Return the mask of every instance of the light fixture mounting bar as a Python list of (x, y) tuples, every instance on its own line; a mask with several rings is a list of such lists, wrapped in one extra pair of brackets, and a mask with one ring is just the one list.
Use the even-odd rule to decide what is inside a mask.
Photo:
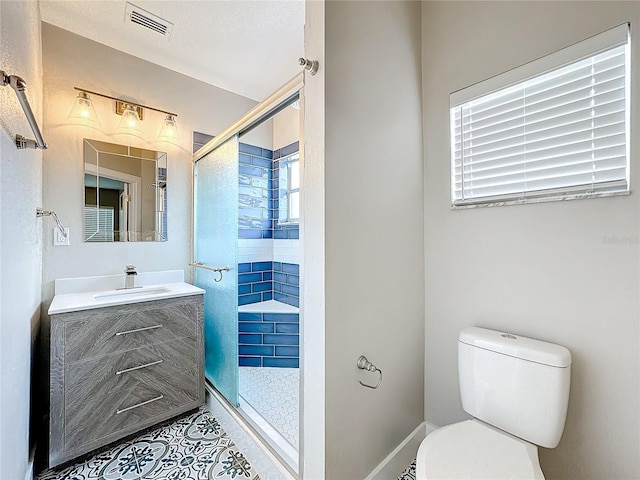
[(119, 98), (104, 94), (85, 89), (84, 88), (74, 87), (75, 90), (86, 93), (91, 95), (95, 95), (113, 100), (136, 107), (147, 109), (159, 112), (176, 117), (178, 116), (177, 114), (160, 109), (144, 105), (139, 104)]
[(142, 120), (144, 119), (144, 111), (143, 107), (120, 100), (115, 100), (115, 113), (119, 115), (123, 115), (128, 106), (130, 105), (137, 111), (139, 119)]

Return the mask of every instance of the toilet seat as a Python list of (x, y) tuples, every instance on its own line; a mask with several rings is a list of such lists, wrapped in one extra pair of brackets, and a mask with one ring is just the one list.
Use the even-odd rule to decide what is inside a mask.
[(427, 436), (420, 446), (417, 457), (416, 475), (418, 480), (456, 480), (469, 479), (503, 480), (512, 479), (525, 480), (545, 480), (539, 464), (537, 446), (474, 419), (439, 428)]

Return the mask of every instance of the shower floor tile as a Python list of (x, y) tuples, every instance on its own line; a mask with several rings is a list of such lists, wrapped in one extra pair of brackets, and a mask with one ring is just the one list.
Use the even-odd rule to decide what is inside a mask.
[(239, 392), (243, 399), (256, 411), (298, 451), (299, 445), (299, 368), (244, 367), (239, 367)]
[(99, 453), (79, 463), (57, 470), (49, 469), (38, 475), (35, 480), (155, 480), (166, 479), (170, 480), (239, 479), (259, 480), (260, 478), (243, 454), (231, 440), (218, 422), (204, 406), (196, 412)]

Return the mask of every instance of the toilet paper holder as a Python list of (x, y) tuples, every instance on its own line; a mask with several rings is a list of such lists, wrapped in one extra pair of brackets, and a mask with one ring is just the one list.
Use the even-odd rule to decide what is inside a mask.
[(357, 369), (365, 370), (371, 372), (378, 372), (379, 376), (377, 384), (375, 386), (373, 385), (366, 384), (359, 380), (359, 383), (363, 386), (372, 389), (377, 389), (381, 385), (382, 381), (382, 371), (372, 363), (363, 355), (358, 358), (357, 365)]

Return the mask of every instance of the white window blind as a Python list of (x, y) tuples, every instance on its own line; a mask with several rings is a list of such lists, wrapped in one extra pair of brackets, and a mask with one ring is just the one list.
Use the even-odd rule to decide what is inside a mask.
[[(584, 54), (585, 45), (579, 44), (511, 71), (470, 87), (471, 92), (459, 91), (451, 96), (452, 201), (454, 207), (485, 204), (577, 198), (628, 192), (629, 60), (628, 26), (624, 25), (583, 42), (593, 51)], [(560, 60), (564, 63), (548, 68)]]
[(114, 209), (110, 208), (91, 206), (85, 206), (84, 211), (85, 222), (84, 225), (84, 233), (85, 241), (90, 242), (110, 242), (114, 241)]

